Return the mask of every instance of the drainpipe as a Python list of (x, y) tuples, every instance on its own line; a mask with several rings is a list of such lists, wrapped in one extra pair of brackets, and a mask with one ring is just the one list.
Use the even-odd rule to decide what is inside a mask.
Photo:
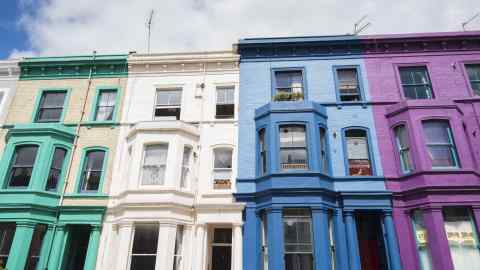
[(96, 58), (96, 51), (93, 51), (93, 56), (89, 72), (88, 80), (88, 84), (86, 90), (85, 97), (81, 109), (81, 113), (80, 118), (76, 125), (75, 132), (75, 136), (71, 153), (69, 159), (68, 167), (67, 168), (65, 180), (56, 211), (55, 216), (55, 220), (53, 226), (53, 234), (49, 246), (46, 263), (45, 265), (45, 269), (48, 270), (48, 264), (50, 260), (50, 256), (51, 254), (56, 232), (57, 231), (60, 214), (60, 209), (63, 204), (65, 195), (69, 180), (71, 172), (74, 155), (78, 146), (79, 133), (81, 127), (81, 123), (84, 117), (88, 98), (92, 81), (92, 76)]

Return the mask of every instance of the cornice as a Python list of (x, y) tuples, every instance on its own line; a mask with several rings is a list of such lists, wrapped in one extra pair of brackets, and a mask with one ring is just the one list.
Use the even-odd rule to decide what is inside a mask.
[(139, 133), (160, 132), (167, 132), (165, 131), (174, 132), (183, 132), (187, 134), (192, 135), (199, 138), (199, 132), (197, 127), (188, 123), (182, 121), (174, 120), (165, 120), (163, 121), (157, 121), (139, 122), (134, 125), (133, 126), (127, 135), (127, 138), (130, 138)]
[(12, 60), (0, 60), (0, 79), (8, 79), (13, 78), (15, 79), (19, 77), (20, 73), (20, 69), (18, 63), (19, 60), (15, 59), (10, 59)]
[(129, 74), (135, 74), (139, 75), (146, 74), (179, 73), (219, 72), (232, 71), (238, 71), (238, 67), (239, 55), (234, 54), (232, 51), (211, 51), (209, 52), (175, 53), (153, 54), (131, 54), (128, 59)]

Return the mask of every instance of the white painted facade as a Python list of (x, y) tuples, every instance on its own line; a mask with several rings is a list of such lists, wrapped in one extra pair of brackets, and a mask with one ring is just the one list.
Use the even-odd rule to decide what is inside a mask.
[[(129, 58), (129, 74), (124, 105), (119, 142), (115, 159), (109, 203), (101, 238), (97, 263), (97, 269), (113, 269), (120, 270), (129, 269), (132, 262), (131, 252), (135, 236), (135, 228), (140, 224), (158, 224), (158, 245), (156, 255), (156, 270), (173, 270), (176, 232), (178, 224), (184, 226), (183, 245), (181, 251), (180, 267), (175, 270), (211, 270), (213, 232), (217, 228), (227, 228), (232, 230), (231, 257), (232, 270), (242, 270), (242, 216), (243, 204), (236, 203), (232, 195), (235, 190), (237, 130), (239, 76), (238, 57), (230, 52), (210, 52), (206, 53), (158, 54), (149, 55), (131, 54)], [(168, 145), (164, 182), (160, 185), (142, 185), (142, 177), (146, 146), (157, 144)], [(154, 119), (156, 95), (157, 91), (174, 88), (182, 90), (180, 120), (170, 119)], [(214, 155), (212, 151), (218, 147), (232, 148), (231, 189), (215, 189), (213, 183)], [(234, 87), (235, 99), (235, 117), (231, 119), (216, 119), (216, 92), (219, 87)], [(193, 155), (190, 161), (190, 176), (184, 188), (180, 185), (184, 146), (192, 147)]]
[(18, 64), (18, 60), (13, 59), (11, 60), (0, 60), (0, 125), (3, 125), (8, 111), (8, 108), (15, 93), (16, 86), (19, 76), (20, 70)]

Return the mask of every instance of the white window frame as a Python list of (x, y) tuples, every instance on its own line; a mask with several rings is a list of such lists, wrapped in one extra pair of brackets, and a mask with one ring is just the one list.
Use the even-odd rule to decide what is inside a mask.
[[(179, 115), (179, 119), (181, 119), (182, 112), (183, 94), (184, 91), (182, 86), (164, 86), (160, 87), (156, 87), (155, 89), (154, 106), (153, 111), (153, 115), (152, 119), (155, 120), (161, 120), (169, 117), (156, 116), (155, 113), (156, 109), (177, 109), (177, 107), (180, 111)], [(179, 91), (180, 93), (180, 100), (179, 104), (169, 105), (171, 104), (165, 105), (161, 105), (157, 104), (158, 97), (158, 93), (160, 92), (164, 92), (166, 91)]]
[[(215, 146), (212, 150), (212, 182), (211, 180), (212, 186), (212, 190), (219, 191), (227, 191), (231, 190), (233, 186), (233, 182), (234, 156), (235, 155), (233, 146), (227, 145), (217, 145), (219, 146)], [(233, 168), (216, 168), (215, 165), (215, 150), (217, 150), (218, 149), (227, 149), (231, 150), (231, 167)], [(216, 173), (219, 172), (230, 172), (230, 179), (229, 177), (230, 184), (230, 188), (219, 189), (215, 187)], [(227, 180), (225, 179), (220, 179), (223, 180)]]
[[(151, 256), (155, 255), (155, 261), (156, 261), (155, 265), (155, 269), (159, 269), (157, 263), (159, 254), (160, 232), (160, 224), (153, 222), (146, 222), (144, 223), (134, 223), (133, 226), (129, 248), (128, 257), (128, 262), (127, 269), (130, 270), (131, 268), (132, 258), (134, 255), (137, 256)], [(133, 252), (133, 248), (136, 230), (137, 229), (137, 225), (152, 225), (157, 226), (157, 242), (156, 253), (154, 254), (134, 254)]]
[[(189, 189), (192, 177), (191, 178), (192, 173), (192, 169), (193, 159), (194, 154), (193, 147), (190, 145), (184, 145), (183, 149), (182, 160), (180, 175), (180, 181), (179, 185), (181, 189)], [(188, 148), (190, 150), (188, 159), (187, 163), (183, 162), (185, 161), (185, 150)], [(185, 176), (184, 174), (184, 170), (188, 172)]]
[[(140, 166), (139, 181), (139, 186), (142, 187), (161, 187), (166, 185), (167, 169), (168, 160), (170, 145), (168, 142), (156, 142), (158, 143), (153, 143), (145, 144), (143, 147), (142, 158), (142, 162)], [(163, 166), (165, 166), (163, 183), (161, 184), (144, 184), (143, 181), (144, 168), (145, 164), (146, 151), (148, 147), (154, 147), (157, 146), (166, 146), (166, 153), (165, 163)], [(162, 164), (158, 165), (162, 166)]]
[[(174, 248), (173, 267), (175, 267), (176, 261), (178, 257), (180, 261), (179, 266), (176, 270), (183, 270), (184, 266), (184, 262), (185, 240), (186, 239), (185, 235), (186, 229), (185, 225), (181, 224), (177, 224), (176, 227), (175, 239)], [(181, 241), (181, 247), (179, 251), (180, 254), (177, 254), (175, 248), (177, 244), (177, 235), (179, 232), (179, 231), (180, 227), (182, 232)]]

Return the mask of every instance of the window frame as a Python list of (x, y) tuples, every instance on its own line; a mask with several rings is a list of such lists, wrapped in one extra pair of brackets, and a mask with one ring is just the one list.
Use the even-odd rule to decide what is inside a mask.
[[(286, 249), (287, 245), (293, 245), (302, 246), (309, 245), (305, 242), (300, 242), (286, 243), (286, 237), (285, 230), (282, 228), (283, 232), (283, 236), (284, 241), (283, 245), (284, 259), (286, 264), (286, 258), (287, 254), (311, 254), (312, 260), (312, 266), (315, 270), (315, 262), (317, 258), (315, 258), (315, 243), (314, 234), (312, 209), (309, 208), (295, 207), (282, 208), (282, 226), (284, 228), (287, 218), (298, 220), (309, 223), (310, 235), (310, 244), (311, 252), (307, 252), (303, 251), (303, 252), (298, 251), (294, 252), (287, 252)], [(286, 215), (285, 210), (304, 210), (309, 212), (309, 216), (305, 215)]]
[[(173, 266), (172, 268), (176, 270), (182, 270), (184, 265), (185, 251), (186, 229), (186, 226), (183, 224), (177, 224), (176, 227), (175, 237), (174, 246), (173, 262)], [(181, 227), (181, 229), (182, 234), (181, 237), (181, 244), (180, 246), (179, 253), (180, 254), (176, 253), (177, 241), (177, 236)], [(179, 262), (180, 267), (176, 269), (176, 259), (178, 259), (179, 257), (180, 263)]]
[[(335, 88), (336, 100), (339, 103), (365, 103), (366, 101), (366, 96), (364, 92), (364, 88), (363, 83), (361, 69), (360, 65), (335, 65), (332, 67), (333, 71)], [(338, 74), (338, 70), (342, 70), (343, 69), (355, 69), (357, 78), (359, 97), (360, 95), (360, 100), (358, 101), (342, 101), (341, 99), (340, 88), (340, 83)]]
[[(107, 173), (108, 165), (107, 167), (108, 161), (109, 150), (107, 147), (99, 146), (94, 146), (92, 147), (87, 147), (82, 150), (81, 162), (80, 163), (79, 170), (77, 174), (77, 184), (75, 189), (77, 194), (86, 196), (91, 195), (96, 195), (103, 194), (103, 189), (104, 181)], [(104, 158), (102, 166), (102, 171), (99, 182), (99, 186), (97, 191), (82, 191), (82, 187), (84, 179), (83, 174), (86, 164), (86, 160), (88, 153), (94, 151), (104, 151)]]
[[(215, 88), (215, 117), (213, 117), (217, 120), (223, 120), (221, 119), (230, 120), (235, 119), (237, 114), (236, 113), (236, 93), (237, 91), (235, 85), (217, 85)], [(233, 92), (233, 99), (232, 103), (218, 103), (218, 90), (224, 90), (226, 89), (231, 89)], [(231, 116), (225, 115), (219, 115), (218, 112), (218, 106), (221, 105), (232, 105), (233, 107), (233, 113)]]
[[(121, 95), (121, 88), (118, 86), (98, 86), (100, 87), (96, 87), (94, 100), (92, 103), (90, 118), (91, 123), (92, 122), (99, 123), (112, 123), (117, 121), (117, 116)], [(108, 92), (113, 90), (116, 94), (115, 101), (112, 118), (111, 120), (96, 120), (98, 109), (98, 105), (100, 101), (100, 96), (102, 92)]]
[[(139, 175), (138, 186), (143, 188), (154, 187), (161, 187), (166, 186), (167, 173), (168, 165), (168, 158), (170, 155), (170, 150), (171, 146), (169, 142), (160, 141), (158, 142), (152, 142), (144, 144), (142, 148), (141, 165), (140, 163), (139, 169), (140, 171), (138, 175)], [(145, 163), (146, 151), (148, 147), (154, 147), (157, 146), (166, 146), (166, 152), (167, 154), (165, 162), (164, 180), (163, 184), (143, 184), (144, 164)], [(192, 151), (193, 153), (193, 149), (192, 147)]]
[(430, 74), (431, 74), (430, 70), (431, 70), (430, 64), (425, 62), (418, 62), (414, 63), (408, 63), (394, 64), (395, 69), (396, 71), (395, 75), (397, 79), (397, 84), (399, 89), (400, 95), (403, 100), (419, 100), (417, 99), (411, 99), (406, 97), (405, 93), (404, 86), (401, 79), (401, 69), (404, 68), (425, 68), (429, 81), (430, 85), (431, 97), (430, 99), (423, 99), (426, 100), (431, 100), (436, 99), (435, 93), (434, 89), (435, 89), (434, 83), (431, 78)]
[[(263, 176), (268, 174), (269, 172), (269, 161), (268, 157), (269, 153), (268, 134), (267, 136), (268, 129), (266, 125), (258, 128), (257, 127), (256, 134), (256, 142), (257, 140), (256, 147), (257, 151), (256, 152), (257, 167), (256, 171), (258, 176)], [(264, 130), (264, 141), (265, 149), (264, 153), (265, 159), (265, 168), (263, 168), (262, 151), (260, 141), (260, 131)]]
[[(194, 155), (193, 147), (189, 144), (185, 144), (183, 147), (182, 156), (181, 168), (180, 173), (180, 181), (179, 185), (180, 189), (189, 189), (191, 185), (191, 179), (193, 163)], [(185, 154), (185, 150), (188, 148), (190, 150), (189, 155), (188, 164), (184, 163)], [(188, 175), (184, 177), (183, 170), (185, 169), (189, 170), (188, 171)], [(167, 160), (168, 158), (168, 148), (167, 150)], [(184, 187), (181, 183), (185, 183)], [(165, 166), (165, 173), (167, 168)]]
[[(33, 123), (63, 123), (68, 107), (70, 97), (71, 89), (72, 88), (41, 88), (37, 93), (37, 94), (31, 119), (32, 124)], [(61, 92), (65, 92), (65, 97), (61, 115), (58, 121), (38, 121), (37, 119), (39, 112), (43, 95), (45, 94), (43, 93), (59, 93)]]
[(128, 259), (128, 269), (131, 269), (132, 263), (132, 257), (135, 256), (153, 256), (153, 254), (141, 254), (133, 253), (134, 244), (136, 229), (137, 229), (137, 225), (145, 225), (156, 226), (157, 228), (157, 244), (155, 256), (155, 264), (154, 268), (157, 269), (158, 267), (157, 263), (159, 254), (159, 246), (158, 246), (160, 242), (160, 232), (161, 224), (154, 222), (138, 222), (133, 224), (132, 229), (131, 238), (131, 242), (129, 246)]
[[(404, 121), (397, 123), (391, 127), (391, 131), (392, 137), (395, 145), (397, 160), (398, 158), (397, 165), (399, 167), (399, 171), (404, 175), (413, 173), (415, 171), (415, 167), (414, 156), (412, 146), (412, 137), (410, 133), (410, 129), (405, 121)], [(405, 151), (405, 149), (400, 149), (400, 144), (397, 135), (396, 131), (398, 127), (402, 127), (404, 128), (407, 135), (408, 144), (407, 151), (409, 151), (410, 157), (410, 161), (412, 166), (409, 171), (404, 169), (404, 168), (401, 151)]]
[[(323, 124), (319, 124), (317, 128), (318, 128), (318, 132), (319, 146), (318, 150), (320, 163), (319, 165), (319, 169), (321, 173), (328, 175), (332, 172), (331, 163), (329, 152), (329, 144), (328, 131), (327, 126)], [(322, 143), (324, 148), (325, 154), (325, 160), (322, 160)], [(320, 130), (323, 130), (324, 134), (323, 143), (321, 140), (321, 135)]]
[[(345, 176), (348, 177), (373, 177), (377, 175), (377, 174), (374, 157), (373, 151), (372, 140), (369, 128), (364, 127), (360, 126), (350, 126), (348, 127), (342, 128), (342, 136), (343, 154), (343, 158), (345, 170)], [(362, 130), (366, 132), (367, 144), (368, 155), (370, 163), (372, 174), (367, 176), (356, 176), (350, 175), (349, 171), (350, 167), (349, 165), (348, 158), (347, 139), (346, 132), (351, 130)]]
[[(277, 139), (276, 138), (278, 146), (276, 150), (277, 152), (277, 156), (278, 172), (281, 173), (304, 172), (312, 171), (312, 167), (310, 163), (312, 159), (310, 156), (311, 152), (310, 147), (310, 143), (309, 129), (310, 127), (308, 122), (281, 122), (276, 125)], [(283, 170), (281, 167), (281, 152), (282, 148), (280, 140), (280, 129), (285, 126), (303, 126), (305, 134), (305, 156), (306, 160), (305, 165), (306, 163), (307, 168), (303, 169), (293, 169)], [(302, 147), (292, 147), (295, 148), (304, 148)]]
[[(160, 109), (172, 109), (177, 108), (180, 110), (179, 114), (177, 121), (182, 119), (182, 107), (184, 96), (184, 89), (183, 85), (170, 85), (166, 86), (162, 85), (163, 86), (155, 86), (154, 89), (153, 116), (152, 119), (154, 121), (163, 121), (162, 117), (158, 117), (156, 116), (156, 112), (157, 108)], [(158, 97), (158, 93), (163, 91), (180, 91), (180, 101), (178, 105), (158, 105), (157, 102)], [(169, 116), (167, 116), (163, 118), (167, 118)]]
[[(70, 147), (68, 147), (64, 145), (58, 144), (54, 144), (52, 148), (51, 147), (52, 150), (50, 154), (50, 159), (48, 163), (49, 165), (45, 183), (44, 182), (43, 190), (49, 192), (58, 192), (63, 186), (67, 166), (70, 161)], [(54, 155), (57, 148), (59, 148), (65, 150), (65, 155), (64, 160), (62, 164), (62, 168), (60, 169), (60, 173), (58, 177), (58, 179), (57, 186), (55, 190), (48, 190), (47, 188), (48, 180), (53, 163), (54, 159)]]
[[(414, 241), (415, 241), (415, 247), (418, 265), (421, 270), (433, 270), (431, 269), (423, 269), (423, 267), (420, 256), (420, 250), (419, 243), (417, 237), (417, 232), (416, 225), (417, 221), (415, 219), (415, 212), (418, 212), (422, 219), (422, 221), (425, 225), (424, 211), (421, 209), (413, 209), (410, 213), (409, 217), (411, 222)], [(426, 227), (425, 226), (426, 247), (428, 254), (428, 258), (431, 266), (432, 264), (432, 260), (430, 248), (428, 244), (429, 242), (428, 237), (428, 232)]]
[[(454, 136), (450, 119), (446, 118), (426, 118), (421, 120), (422, 129), (421, 129), (424, 148), (428, 161), (429, 159), (431, 170), (457, 169), (461, 169), (461, 164)], [(436, 143), (432, 144), (429, 144), (425, 135), (425, 129), (424, 124), (427, 122), (442, 122), (447, 124), (448, 128), (447, 130), (449, 139), (449, 144), (440, 144)], [(428, 149), (429, 145), (438, 146), (449, 146), (453, 160), (455, 164), (454, 166), (433, 166), (433, 161), (429, 154), (429, 150)]]
[[(480, 61), (478, 60), (474, 60), (470, 61), (466, 61), (462, 62), (462, 67), (464, 76), (466, 81), (467, 87), (469, 89), (471, 97), (478, 97), (480, 96), (480, 92), (477, 94), (473, 87), (468, 73), (468, 69), (467, 66), (472, 65), (479, 65), (480, 67)], [(480, 83), (480, 80), (478, 80), (477, 83)]]
[(277, 90), (276, 79), (276, 73), (278, 72), (299, 71), (302, 73), (302, 85), (303, 99), (301, 100), (295, 100), (298, 101), (308, 101), (308, 95), (307, 74), (307, 70), (305, 66), (294, 66), (292, 67), (280, 67), (272, 68), (271, 71), (271, 94), (270, 98), (272, 102), (275, 102), (274, 98), (277, 93), (276, 88)]
[[(41, 155), (42, 145), (38, 143), (34, 142), (23, 142), (12, 145), (12, 151), (9, 155), (9, 162), (7, 166), (6, 174), (4, 176), (4, 184), (3, 189), (16, 190), (26, 190), (31, 188), (33, 186), (31, 179), (37, 176), (37, 172), (39, 165), (39, 156)], [(35, 159), (33, 164), (31, 173), (28, 185), (24, 187), (10, 187), (11, 177), (12, 171), (17, 148), (26, 147), (29, 146), (33, 146), (37, 147)]]
[[(235, 164), (234, 165), (235, 149), (233, 145), (222, 144), (224, 145), (217, 145), (213, 146), (211, 151), (212, 155), (212, 181), (211, 179), (212, 190), (216, 191), (217, 192), (227, 191), (231, 191), (233, 187), (233, 175)], [(218, 149), (227, 149), (231, 150), (231, 168), (216, 168), (215, 165), (215, 150), (217, 150)], [(225, 188), (219, 189), (220, 188), (215, 188), (216, 172), (228, 172), (226, 171), (230, 171), (230, 186), (229, 188)], [(221, 179), (219, 180), (223, 180), (225, 179)]]
[[(12, 247), (15, 234), (16, 233), (17, 225), (15, 222), (10, 222), (6, 221), (8, 222), (2, 222), (0, 225), (0, 232), (4, 232), (5, 231), (9, 233), (11, 233), (11, 241), (9, 244), (9, 253), (7, 254), (0, 254), (0, 259), (4, 260), (2, 259), (6, 258), (7, 259), (4, 263), (6, 267), (6, 265), (10, 256), (10, 252)], [(2, 241), (3, 240), (6, 239), (2, 237)], [(4, 235), (2, 234), (0, 234), (2, 236)], [(27, 260), (28, 262), (28, 257)]]

